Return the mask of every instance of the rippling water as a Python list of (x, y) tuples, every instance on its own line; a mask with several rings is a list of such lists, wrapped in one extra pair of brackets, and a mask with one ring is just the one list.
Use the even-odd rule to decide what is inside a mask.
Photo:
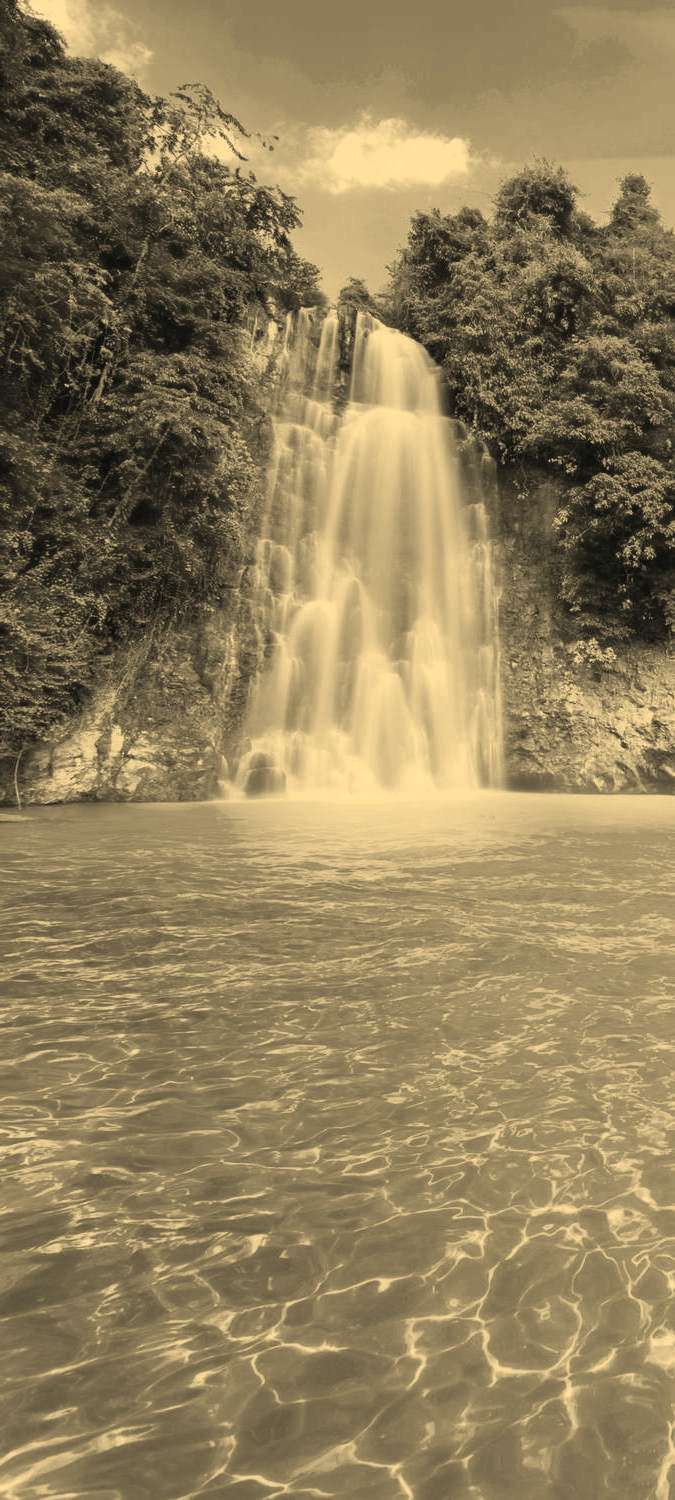
[(2, 822), (8, 949), (1, 1058), (3, 1175), (0, 1270), (2, 1374), (0, 1494), (21, 1499), (161, 1500), (208, 1494), (259, 1500), (345, 1496), (385, 1500), (669, 1500), (674, 1443), (669, 1429), (675, 1344), (667, 1309), (673, 1274), (672, 1108), (674, 800), (478, 795), (467, 801), (421, 805), (222, 804), (174, 807), (88, 806), (31, 810), (22, 822)]

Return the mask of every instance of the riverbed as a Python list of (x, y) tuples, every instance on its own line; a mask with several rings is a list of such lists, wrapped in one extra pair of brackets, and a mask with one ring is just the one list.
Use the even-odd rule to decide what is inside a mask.
[(675, 799), (478, 794), (419, 803), (283, 802), (33, 808), (1, 828), (6, 953), (1, 1057), (3, 1201), (0, 1240), (2, 1380), (0, 1494), (22, 1500), (172, 1500), (203, 1495), (258, 1500), (347, 1496), (389, 1500), (669, 1500), (671, 1489), (674, 1241), (672, 1153)]

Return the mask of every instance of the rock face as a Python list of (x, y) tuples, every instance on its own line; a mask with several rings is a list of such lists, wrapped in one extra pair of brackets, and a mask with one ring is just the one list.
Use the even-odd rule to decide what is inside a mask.
[[(254, 669), (258, 645), (244, 604), (233, 621), (224, 610), (205, 615), (186, 626), (148, 637), (117, 662), (80, 717), (63, 737), (23, 755), (16, 773), (21, 800), (27, 803), (49, 803), (79, 800), (137, 801), (187, 801), (213, 797), (228, 779), (230, 766), (240, 753), (239, 737), (249, 677)], [(14, 802), (14, 767), (5, 763), (2, 801)]]
[(555, 556), (550, 523), (555, 504), (555, 490), (544, 483), (522, 508), (510, 496), (504, 498), (498, 555), (501, 590), (502, 683), (507, 784), (512, 788), (588, 792), (675, 792), (675, 658), (662, 647), (637, 644), (629, 645), (609, 670), (575, 665), (573, 652), (565, 641), (563, 624), (557, 602)]

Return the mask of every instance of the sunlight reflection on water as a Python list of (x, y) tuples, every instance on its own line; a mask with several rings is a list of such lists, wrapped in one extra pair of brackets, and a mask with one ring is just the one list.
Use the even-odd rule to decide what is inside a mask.
[(144, 1497), (361, 1495), (371, 1500), (516, 1500), (669, 1500), (672, 1234), (673, 881), (675, 799), (476, 795), (421, 803), (260, 803), (42, 808), (2, 827), (5, 881), (2, 1081), (3, 1217), (0, 1226), (0, 1302), (5, 1354), (0, 1490), (11, 1496)]

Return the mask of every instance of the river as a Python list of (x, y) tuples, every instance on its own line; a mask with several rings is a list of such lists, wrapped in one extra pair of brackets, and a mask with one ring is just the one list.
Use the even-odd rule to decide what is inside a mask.
[(241, 1500), (347, 1496), (391, 1500), (669, 1500), (674, 1449), (669, 1432), (675, 1347), (667, 1300), (673, 1272), (672, 1104), (675, 799), (531, 796), (481, 793), (418, 802), (281, 802), (36, 808), (2, 826), (6, 943), (2, 1059), (3, 1212), (0, 1243), (0, 1311), (3, 1350), (0, 1494), (22, 1500), (158, 1500), (225, 1495)]

